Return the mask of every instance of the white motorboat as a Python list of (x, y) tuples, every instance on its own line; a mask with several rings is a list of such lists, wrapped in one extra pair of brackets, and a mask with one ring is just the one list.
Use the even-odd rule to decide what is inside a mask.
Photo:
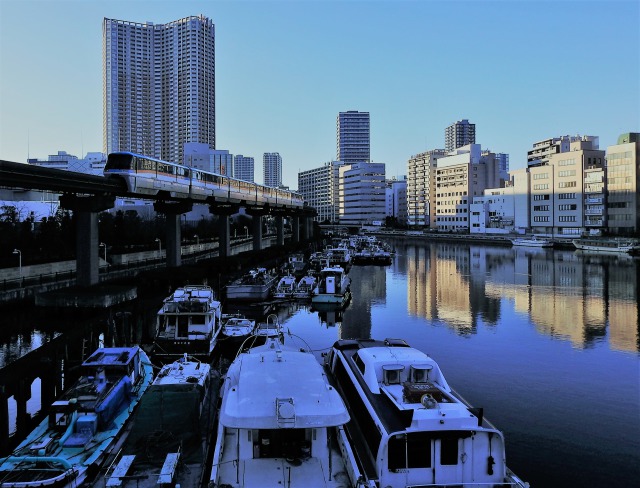
[(276, 314), (270, 314), (266, 319), (266, 321), (257, 323), (253, 331), (243, 342), (238, 351), (239, 352), (255, 347), (261, 346), (273, 339), (277, 340), (284, 344), (284, 332)]
[(517, 246), (540, 247), (549, 248), (553, 247), (554, 243), (552, 239), (546, 237), (534, 235), (530, 237), (520, 237), (511, 239), (512, 245)]
[(162, 306), (157, 315), (157, 328), (155, 343), (158, 355), (181, 356), (184, 352), (206, 359), (211, 355), (221, 330), (221, 303), (215, 299), (214, 292), (209, 286), (197, 285), (189, 285), (177, 289), (168, 297), (164, 301)]
[(351, 280), (346, 274), (343, 268), (339, 266), (327, 266), (321, 270), (316, 287), (312, 293), (311, 300), (312, 304), (331, 304), (341, 306), (347, 303), (350, 297), (350, 286)]
[(343, 428), (349, 417), (345, 404), (334, 388), (329, 384), (320, 364), (312, 353), (285, 346), (276, 339), (269, 339), (266, 344), (239, 354), (227, 371), (222, 389), (222, 400), (209, 486), (213, 487), (244, 488), (267, 487), (312, 488), (365, 487), (364, 483)]
[(233, 315), (225, 317), (223, 314), (222, 337), (228, 340), (237, 341), (242, 341), (253, 333), (256, 326), (256, 322), (240, 315)]
[(303, 276), (297, 284), (294, 293), (294, 298), (302, 299), (306, 299), (310, 298), (315, 287), (317, 281), (314, 275), (307, 275)]
[(97, 478), (93, 486), (98, 488), (119, 486), (125, 488), (147, 488), (159, 486), (202, 486), (210, 440), (210, 424), (214, 419), (217, 388), (212, 386), (211, 366), (190, 358), (185, 354), (182, 358), (170, 364), (164, 365), (142, 399), (138, 410), (133, 418), (132, 426), (125, 442), (116, 449), (104, 473)]
[(126, 430), (127, 424), (153, 379), (153, 368), (143, 349), (136, 347), (98, 348), (82, 365), (83, 375), (52, 404), (47, 417), (8, 457), (0, 457), (0, 487), (5, 488), (35, 488), (58, 487), (70, 488), (82, 485), (94, 478), (116, 443), (120, 441)]
[(405, 341), (396, 339), (368, 340), (338, 340), (325, 358), (325, 368), (345, 400), (350, 412), (357, 412), (347, 427), (353, 450), (359, 460), (366, 479), (381, 487), (402, 488), (413, 486), (501, 487), (508, 486), (525, 487), (529, 486), (507, 469), (503, 434), (483, 418), (482, 409), (474, 409), (463, 401), (448, 385), (437, 363), (425, 353), (408, 345)]
[(273, 293), (274, 298), (279, 298), (284, 299), (293, 297), (295, 290), (296, 280), (294, 276), (290, 275), (284, 275), (279, 281)]

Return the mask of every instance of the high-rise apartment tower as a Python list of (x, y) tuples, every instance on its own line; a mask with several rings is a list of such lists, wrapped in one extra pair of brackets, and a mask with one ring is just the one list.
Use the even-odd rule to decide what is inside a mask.
[(339, 113), (337, 119), (337, 160), (347, 163), (366, 162), (370, 162), (370, 116), (368, 112), (348, 111)]
[(452, 151), (460, 147), (475, 143), (475, 124), (471, 124), (467, 119), (463, 119), (452, 124), (445, 129), (445, 149), (447, 152)]
[(233, 171), (234, 178), (250, 182), (254, 182), (254, 158), (242, 155), (235, 155), (234, 158), (234, 173)]
[(104, 152), (130, 151), (174, 162), (182, 162), (184, 144), (190, 142), (206, 143), (215, 150), (215, 27), (211, 20), (203, 16), (191, 16), (165, 24), (141, 23), (103, 18), (103, 72)]
[(278, 187), (282, 185), (282, 159), (279, 153), (275, 152), (276, 153), (263, 153), (263, 165), (264, 185), (271, 187)]

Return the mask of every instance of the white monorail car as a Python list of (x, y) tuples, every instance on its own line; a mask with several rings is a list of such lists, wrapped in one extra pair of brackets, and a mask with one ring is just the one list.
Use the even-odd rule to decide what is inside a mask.
[(270, 187), (232, 178), (218, 174), (129, 152), (115, 152), (108, 155), (104, 171), (105, 177), (120, 178), (125, 182), (128, 192), (175, 199), (190, 199), (210, 203), (217, 201), (249, 205), (266, 205), (277, 207), (302, 208), (305, 202), (300, 194), (286, 190)]

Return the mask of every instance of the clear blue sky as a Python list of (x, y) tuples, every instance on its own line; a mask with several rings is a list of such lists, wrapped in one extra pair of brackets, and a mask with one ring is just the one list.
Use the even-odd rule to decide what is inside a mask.
[(599, 135), (601, 150), (615, 143), (620, 133), (640, 130), (640, 2), (617, 0), (595, 1), (319, 1), (265, 1), (31, 0), (0, 0), (0, 159), (26, 163), (27, 156), (43, 159), (61, 149), (79, 156), (91, 151), (102, 151), (102, 21), (104, 17), (141, 22), (165, 23), (190, 15), (205, 14), (216, 25), (216, 112), (217, 148), (256, 158), (256, 180), (262, 183), (262, 153), (279, 152), (283, 159), (283, 182), (296, 189), (298, 171), (314, 168), (336, 158), (336, 114), (350, 109), (371, 113), (371, 154), (373, 161), (386, 163), (388, 177), (405, 174), (408, 157), (425, 150), (444, 147), (444, 127), (464, 117), (476, 124), (476, 141), (484, 148), (510, 154), (511, 169), (526, 167), (526, 153), (535, 141), (566, 134)]

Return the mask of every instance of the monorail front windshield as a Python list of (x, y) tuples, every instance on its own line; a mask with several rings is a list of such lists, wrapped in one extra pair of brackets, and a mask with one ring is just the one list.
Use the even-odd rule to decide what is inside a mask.
[(121, 153), (113, 153), (109, 155), (105, 167), (105, 171), (116, 169), (132, 169), (133, 158), (133, 154)]

